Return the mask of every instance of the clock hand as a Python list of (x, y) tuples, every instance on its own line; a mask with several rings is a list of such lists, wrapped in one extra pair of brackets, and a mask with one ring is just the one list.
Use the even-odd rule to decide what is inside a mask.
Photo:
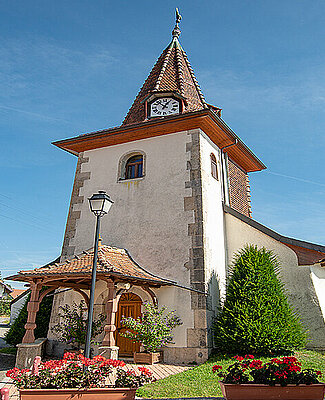
[(167, 107), (171, 100), (170, 100), (166, 103), (164, 104), (166, 105), (162, 105), (163, 110), (164, 109), (167, 108)]

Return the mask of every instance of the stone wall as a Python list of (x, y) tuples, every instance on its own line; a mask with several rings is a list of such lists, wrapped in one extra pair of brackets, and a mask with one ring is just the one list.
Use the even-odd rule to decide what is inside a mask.
[(61, 261), (63, 261), (70, 257), (74, 255), (75, 248), (76, 247), (70, 244), (71, 240), (75, 237), (77, 220), (80, 219), (80, 211), (74, 209), (75, 205), (84, 203), (84, 196), (80, 195), (80, 189), (83, 187), (85, 180), (90, 179), (90, 171), (82, 172), (82, 164), (87, 163), (89, 158), (83, 156), (83, 153), (80, 153), (78, 158), (74, 182), (71, 197), (64, 238), (61, 255)]

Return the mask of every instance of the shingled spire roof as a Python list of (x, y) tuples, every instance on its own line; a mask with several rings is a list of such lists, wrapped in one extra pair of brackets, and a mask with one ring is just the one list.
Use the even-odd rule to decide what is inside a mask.
[(122, 125), (132, 124), (145, 121), (145, 108), (144, 101), (148, 95), (161, 92), (168, 92), (177, 94), (183, 97), (185, 102), (185, 108), (183, 112), (188, 112), (197, 111), (208, 107), (185, 52), (180, 45), (178, 38), (180, 34), (179, 24), (181, 17), (176, 8), (176, 24), (172, 34), (173, 37), (171, 42), (165, 50), (163, 51), (140, 90), (124, 120)]

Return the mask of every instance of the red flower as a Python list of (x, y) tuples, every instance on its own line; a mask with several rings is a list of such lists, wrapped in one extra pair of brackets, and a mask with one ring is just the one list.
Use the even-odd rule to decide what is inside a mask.
[(152, 377), (152, 372), (150, 372), (150, 370), (148, 368), (144, 367), (138, 367), (138, 368), (141, 373), (142, 374), (150, 377), (151, 375)]
[(254, 359), (254, 355), (249, 354), (245, 355), (244, 359), (245, 358), (246, 360), (247, 358), (250, 359)]
[(288, 364), (292, 363), (296, 363), (297, 362), (297, 358), (293, 357), (283, 357), (282, 360), (286, 363), (290, 363)]
[(261, 369), (263, 364), (261, 360), (254, 360), (250, 362), (249, 367), (249, 368), (254, 369)]
[(94, 356), (93, 359), (94, 361), (98, 362), (102, 362), (106, 360), (106, 358), (100, 355), (96, 355), (98, 356)]
[(136, 374), (134, 370), (128, 370), (126, 371), (128, 375), (132, 375), (136, 376)]
[(281, 362), (281, 360), (277, 358), (274, 358), (270, 360), (271, 363), (280, 364)]
[(64, 360), (74, 360), (76, 359), (76, 355), (75, 353), (67, 352), (66, 352), (63, 357)]
[(244, 357), (236, 355), (235, 357), (234, 355), (234, 359), (238, 360), (236, 361), (240, 361), (244, 360)]
[(318, 376), (322, 376), (322, 375), (321, 371), (316, 371), (316, 373)]
[(214, 365), (212, 368), (213, 373), (217, 372), (217, 371), (222, 369), (222, 366), (218, 365)]
[(289, 365), (288, 368), (289, 371), (292, 372), (299, 372), (301, 371), (301, 367), (297, 365)]

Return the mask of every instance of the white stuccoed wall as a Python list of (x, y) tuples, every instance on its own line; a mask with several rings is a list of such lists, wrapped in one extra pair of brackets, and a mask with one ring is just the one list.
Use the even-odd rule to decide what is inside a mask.
[[(82, 172), (91, 172), (90, 179), (86, 180), (80, 192), (86, 199), (99, 190), (104, 190), (110, 195), (114, 202), (108, 215), (102, 217), (101, 232), (103, 243), (127, 249), (136, 262), (158, 276), (174, 280), (183, 285), (190, 286), (190, 273), (183, 265), (188, 261), (191, 239), (188, 235), (188, 224), (193, 222), (193, 211), (184, 211), (184, 197), (191, 196), (191, 190), (185, 188), (185, 182), (189, 180), (189, 173), (187, 169), (188, 152), (186, 154), (186, 143), (191, 141), (191, 136), (186, 132), (181, 132), (172, 134), (84, 152), (84, 157), (89, 157), (89, 162), (82, 165)], [(190, 292), (174, 287), (156, 289), (160, 304), (176, 310), (184, 324), (175, 331), (176, 342), (175, 347), (186, 347), (186, 329), (193, 326), (193, 314), (191, 310)], [(81, 216), (77, 223), (75, 238), (69, 244), (76, 247), (75, 255), (93, 246), (95, 219), (89, 208), (87, 199), (83, 204), (75, 205), (73, 209), (81, 211)], [(118, 170), (120, 160), (126, 153), (140, 151), (145, 154), (145, 177), (138, 180), (118, 181)], [(79, 295), (68, 291), (64, 296), (64, 303)]]
[(27, 294), (23, 296), (12, 304), (11, 308), (10, 317), (10, 325), (13, 323), (19, 314), (20, 311), (24, 305), (27, 299), (28, 293)]
[(320, 266), (320, 264), (316, 264), (310, 267), (312, 279), (317, 296), (324, 320), (325, 320), (325, 268)]
[[(226, 213), (226, 229), (228, 253), (228, 263), (231, 264), (235, 253), (247, 244), (251, 244), (266, 248), (273, 251), (277, 256), (281, 266), (280, 272), (281, 278), (285, 285), (287, 292), (289, 301), (297, 311), (300, 316), (302, 321), (309, 331), (309, 342), (307, 347), (318, 349), (325, 349), (325, 328), (324, 317), (320, 308), (324, 309), (325, 301), (325, 297), (322, 291), (325, 287), (323, 278), (325, 274), (320, 274), (318, 268), (317, 272), (319, 276), (317, 277), (311, 266), (298, 266), (297, 256), (293, 250), (235, 217)], [(317, 282), (315, 286), (313, 282)]]
[[(204, 227), (203, 232), (204, 247), (205, 267), (205, 280), (209, 285), (209, 290), (212, 302), (211, 307), (214, 312), (219, 304), (219, 299), (225, 295), (226, 285), (226, 271), (225, 248), (224, 223), (224, 216), (222, 204), (222, 175), (220, 159), (220, 149), (201, 131), (200, 141), (202, 186), (203, 218)], [(210, 155), (212, 152), (215, 156), (218, 164), (218, 180), (212, 177), (211, 172), (211, 166)]]

